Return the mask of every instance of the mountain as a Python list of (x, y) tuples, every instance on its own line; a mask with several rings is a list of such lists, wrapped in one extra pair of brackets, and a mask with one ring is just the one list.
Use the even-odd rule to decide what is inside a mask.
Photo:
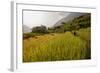
[[(83, 14), (79, 14), (81, 15), (77, 17), (73, 17), (75, 18), (67, 22), (62, 20), (66, 20), (64, 19), (63, 19), (60, 21), (59, 22), (60, 24), (53, 27), (54, 28), (49, 28), (49, 31), (52, 32), (56, 32), (60, 33), (68, 31), (77, 30), (82, 29), (80, 28), (84, 28), (91, 27), (91, 14), (89, 13), (87, 13)], [(62, 21), (63, 21), (63, 22), (62, 23)]]
[(30, 28), (26, 25), (21, 26), (23, 27), (23, 33), (27, 33), (32, 31), (31, 28)]
[(67, 17), (63, 18), (60, 20), (55, 24), (54, 23), (54, 27), (61, 25), (62, 25), (62, 22), (66, 22), (67, 23), (69, 21), (73, 20), (73, 19), (85, 14), (86, 13), (70, 13)]

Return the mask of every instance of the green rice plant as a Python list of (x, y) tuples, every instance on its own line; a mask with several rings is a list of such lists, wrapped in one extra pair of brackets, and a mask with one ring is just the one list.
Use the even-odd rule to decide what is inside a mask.
[(87, 50), (86, 53), (87, 51), (87, 58), (91, 58), (91, 28), (89, 26), (88, 28), (80, 29), (78, 32), (78, 36), (83, 40), (86, 42), (86, 46)]
[[(38, 36), (38, 38), (37, 39), (33, 37), (34, 38), (28, 39), (23, 40), (23, 62), (32, 62), (47, 61), (53, 61), (68, 60), (79, 60), (86, 59), (90, 59), (90, 56), (89, 51), (86, 51), (91, 48), (87, 48), (87, 42), (79, 37), (78, 36), (74, 36), (71, 32), (68, 32), (64, 33), (53, 33), (53, 36), (49, 34)], [(79, 33), (81, 37), (81, 34), (80, 34), (83, 31), (80, 31), (80, 33)]]

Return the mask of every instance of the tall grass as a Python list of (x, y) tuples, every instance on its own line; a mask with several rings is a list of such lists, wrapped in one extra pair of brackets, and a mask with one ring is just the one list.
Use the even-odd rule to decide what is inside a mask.
[[(37, 37), (37, 38), (32, 37), (32, 38), (27, 39), (23, 40), (23, 62), (31, 62), (46, 61), (51, 61), (66, 60), (77, 60), (86, 59), (90, 59), (90, 49), (91, 48), (87, 47), (87, 40), (90, 40), (90, 35), (87, 34), (90, 34), (89, 30), (91, 29), (81, 29), (83, 30), (79, 30), (78, 35), (79, 33), (79, 36), (75, 36), (71, 33), (70, 32), (62, 33), (55, 33), (49, 34), (38, 36)], [(90, 47), (90, 44), (89, 45)]]
[(87, 58), (91, 58), (91, 30), (88, 26), (88, 28), (82, 29), (81, 28), (78, 32), (78, 34), (81, 39), (86, 41), (86, 45), (87, 51), (86, 50), (87, 54)]

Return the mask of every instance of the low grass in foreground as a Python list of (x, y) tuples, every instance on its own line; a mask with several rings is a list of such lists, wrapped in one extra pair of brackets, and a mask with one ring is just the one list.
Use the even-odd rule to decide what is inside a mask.
[[(90, 28), (84, 28), (86, 29), (82, 29), (77, 32), (78, 34), (78, 36), (74, 36), (71, 32), (59, 33), (52, 33), (39, 36), (36, 36), (37, 38), (32, 37), (28, 39), (24, 39), (23, 42), (23, 62), (32, 62), (47, 61), (53, 61), (68, 60), (77, 60), (86, 59), (90, 59), (91, 56), (90, 51), (91, 47), (90, 49)], [(87, 44), (88, 42), (88, 46)]]

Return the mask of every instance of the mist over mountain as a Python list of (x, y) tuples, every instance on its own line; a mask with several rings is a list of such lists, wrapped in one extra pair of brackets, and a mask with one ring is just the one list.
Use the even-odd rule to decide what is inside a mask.
[[(54, 24), (52, 24), (53, 26), (51, 27), (54, 27), (62, 25), (62, 22), (65, 22), (66, 23), (74, 19), (75, 18), (76, 18), (85, 14), (87, 13), (80, 13), (70, 12), (70, 14), (67, 14), (67, 17), (65, 13), (62, 15), (65, 15), (65, 17), (59, 20)], [(32, 26), (31, 28), (27, 25), (23, 25), (23, 33), (27, 33), (32, 31)], [(41, 24), (45, 26), (47, 25)], [(48, 23), (49, 23), (49, 22), (48, 21)]]
[(31, 28), (30, 28), (26, 25), (21, 26), (23, 27), (23, 33), (27, 33), (32, 31)]
[(67, 22), (73, 20), (73, 19), (85, 14), (86, 13), (70, 13), (69, 15), (64, 18), (63, 18), (60, 20), (55, 24), (54, 23), (54, 27), (61, 25), (62, 25), (62, 22)]

